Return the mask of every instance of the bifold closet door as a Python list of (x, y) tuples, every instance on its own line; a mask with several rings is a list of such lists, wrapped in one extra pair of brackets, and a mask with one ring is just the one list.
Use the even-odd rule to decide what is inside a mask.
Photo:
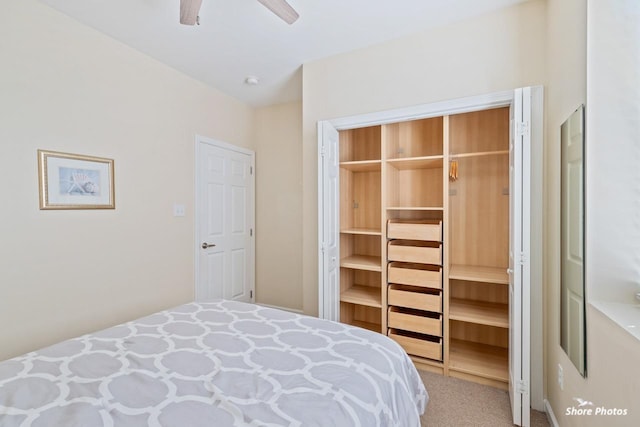
[(513, 103), (511, 107), (511, 118), (512, 128), (510, 138), (509, 168), (510, 200), (509, 282), (509, 392), (513, 416), (513, 424), (527, 427), (530, 423), (530, 287), (530, 210), (531, 184), (530, 151), (531, 137), (530, 133), (531, 115), (531, 88), (515, 89)]
[(319, 258), (319, 264), (321, 276), (319, 294), (319, 312), (321, 318), (338, 321), (340, 310), (339, 298), (340, 288), (339, 262), (340, 238), (339, 234), (340, 208), (339, 201), (340, 197), (339, 166), (339, 133), (329, 122), (323, 122), (318, 125), (319, 140), (323, 142), (319, 144), (318, 167), (322, 177), (319, 181)]

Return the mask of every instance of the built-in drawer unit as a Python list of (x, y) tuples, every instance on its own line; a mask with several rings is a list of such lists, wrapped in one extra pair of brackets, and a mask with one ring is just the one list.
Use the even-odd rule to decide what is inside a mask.
[(397, 239), (399, 240), (392, 240), (388, 242), (388, 261), (394, 261), (442, 265), (442, 255), (441, 244), (438, 242), (432, 242), (422, 241)]
[(443, 283), (442, 220), (422, 219), (413, 220), (397, 219), (390, 219), (387, 224), (387, 235), (389, 239), (387, 249), (387, 279), (388, 285), (387, 290), (388, 314), (387, 319), (388, 335), (395, 340), (411, 355), (439, 361), (443, 361)]
[(408, 221), (391, 219), (388, 223), (388, 232), (387, 234), (389, 239), (403, 239), (442, 242), (442, 221), (438, 220), (414, 220)]
[(440, 266), (411, 263), (391, 262), (388, 266), (388, 283), (400, 284), (438, 289), (442, 289), (442, 270)]
[(388, 309), (388, 327), (395, 328), (413, 332), (436, 336), (442, 336), (442, 315), (438, 313), (429, 312), (393, 306)]
[(404, 285), (392, 284), (388, 286), (388, 303), (389, 305), (441, 313), (442, 311), (442, 299), (440, 291), (426, 288), (418, 288)]
[(403, 348), (408, 354), (421, 357), (437, 360), (442, 360), (442, 338), (424, 335), (395, 329), (389, 329), (388, 335), (403, 347)]

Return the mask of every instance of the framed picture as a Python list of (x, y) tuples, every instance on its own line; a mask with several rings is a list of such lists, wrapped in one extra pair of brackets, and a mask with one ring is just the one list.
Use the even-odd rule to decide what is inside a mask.
[(115, 209), (114, 186), (114, 163), (112, 159), (42, 150), (38, 150), (38, 161), (40, 204), (40, 209), (46, 210), (67, 209)]

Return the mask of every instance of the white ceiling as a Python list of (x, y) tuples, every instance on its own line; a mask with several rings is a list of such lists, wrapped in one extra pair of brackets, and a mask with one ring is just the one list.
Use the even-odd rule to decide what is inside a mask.
[[(40, 0), (68, 15), (176, 69), (253, 106), (261, 106), (301, 99), (301, 65), (306, 62), (368, 46), (424, 30), (429, 27), (442, 25), (527, 0), (288, 0), (301, 16), (291, 27), (278, 18), (256, 0), (204, 0), (200, 14), (201, 26), (184, 26), (179, 24), (179, 0)], [(257, 76), (261, 82), (256, 86), (246, 86), (243, 79), (250, 75)]]

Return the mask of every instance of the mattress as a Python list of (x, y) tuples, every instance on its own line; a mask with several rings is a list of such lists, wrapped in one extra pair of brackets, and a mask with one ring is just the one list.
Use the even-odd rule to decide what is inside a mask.
[(410, 358), (394, 341), (380, 334), (347, 325), (246, 303), (219, 300), (188, 304), (98, 332), (73, 339), (0, 363), (0, 426), (69, 427), (86, 426), (305, 426), (418, 426), (428, 400), (428, 394)]

